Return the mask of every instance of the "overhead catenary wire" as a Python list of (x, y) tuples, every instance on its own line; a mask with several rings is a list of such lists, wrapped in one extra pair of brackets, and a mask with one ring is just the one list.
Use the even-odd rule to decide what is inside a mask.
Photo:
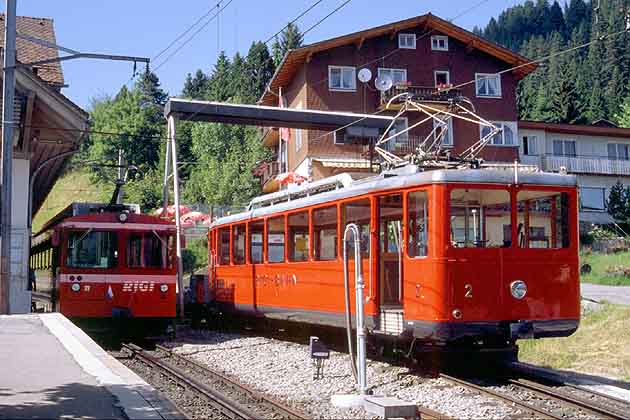
[(196, 30), (182, 43), (163, 60), (155, 67), (153, 69), (154, 72), (163, 66), (173, 57), (185, 46), (193, 39), (222, 13), (234, 0), (228, 0), (226, 4), (223, 6), (221, 8)]
[(319, 0), (314, 3), (308, 8), (302, 12), (295, 18), (286, 25), (280, 30), (273, 35), (269, 37), (265, 42), (264, 40), (264, 44), (267, 44), (279, 35), (292, 24), (296, 22), (314, 8), (318, 5), (324, 1), (325, 0)]
[(314, 29), (326, 20), (343, 8), (353, 0), (345, 0), (344, 2), (332, 11), (310, 27), (303, 32), (302, 31), (302, 36), (306, 35), (306, 34)]

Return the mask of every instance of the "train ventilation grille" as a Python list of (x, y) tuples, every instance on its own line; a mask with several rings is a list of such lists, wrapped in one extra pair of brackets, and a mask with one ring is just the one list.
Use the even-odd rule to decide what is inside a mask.
[(403, 309), (385, 309), (380, 311), (380, 322), (379, 329), (381, 333), (389, 334), (394, 335), (398, 335), (402, 334), (403, 330)]

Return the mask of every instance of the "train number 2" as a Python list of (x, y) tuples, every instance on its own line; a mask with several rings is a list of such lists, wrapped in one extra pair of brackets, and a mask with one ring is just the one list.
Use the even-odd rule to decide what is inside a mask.
[(465, 286), (464, 286), (466, 290), (465, 294), (465, 298), (473, 298), (473, 289), (471, 284), (465, 284)]

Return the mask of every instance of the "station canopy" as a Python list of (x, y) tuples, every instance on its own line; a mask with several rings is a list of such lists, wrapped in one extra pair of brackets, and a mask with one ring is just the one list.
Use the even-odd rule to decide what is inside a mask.
[(173, 117), (177, 119), (202, 122), (210, 122), (268, 127), (275, 127), (316, 130), (336, 130), (350, 125), (367, 129), (386, 129), (393, 120), (393, 117), (375, 115), (302, 109), (286, 108), (267, 106), (238, 104), (170, 98), (165, 106), (164, 113), (165, 118)]

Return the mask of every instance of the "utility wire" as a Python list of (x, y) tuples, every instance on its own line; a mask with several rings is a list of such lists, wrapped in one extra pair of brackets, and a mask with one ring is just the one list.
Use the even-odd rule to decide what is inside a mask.
[(346, 6), (351, 0), (346, 0), (339, 6), (323, 18), (321, 19), (316, 23), (307, 29), (303, 32), (302, 31), (302, 36), (306, 35), (309, 32), (314, 29), (334, 14)]
[(185, 46), (213, 21), (220, 15), (222, 11), (230, 5), (234, 0), (228, 0), (226, 4), (223, 6), (202, 25), (195, 31), (182, 43), (173, 51), (162, 61), (155, 67), (153, 69), (154, 72), (163, 66), (174, 56)]
[(299, 15), (286, 25), (280, 30), (273, 35), (268, 38), (264, 43), (267, 44), (276, 37), (280, 34), (292, 24), (293, 24), (302, 17), (323, 1), (324, 0), (318, 0), (308, 8), (301, 13)]
[(155, 60), (162, 55), (180, 40), (202, 21), (206, 18), (217, 9), (224, 0), (220, 0), (211, 8), (204, 14), (200, 17), (184, 31), (173, 40), (164, 48), (152, 58), (152, 62)]

